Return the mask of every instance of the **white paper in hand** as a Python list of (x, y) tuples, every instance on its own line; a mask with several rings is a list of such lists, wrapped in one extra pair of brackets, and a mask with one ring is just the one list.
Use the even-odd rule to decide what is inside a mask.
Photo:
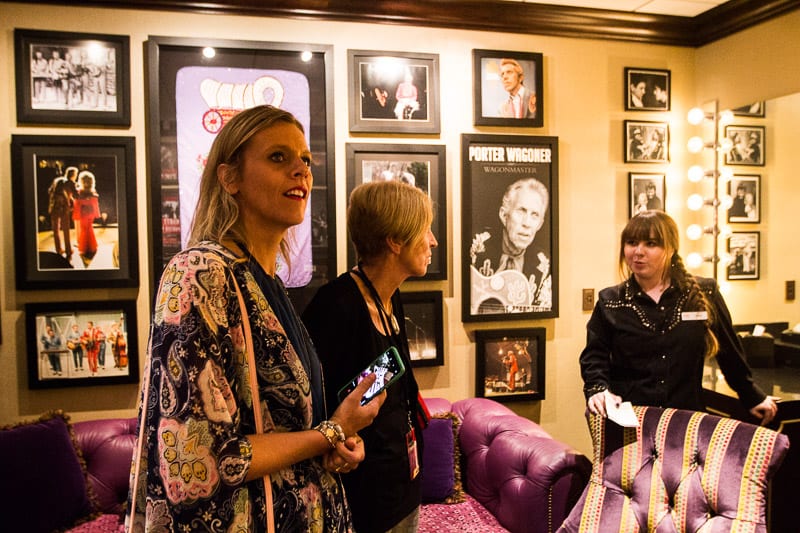
[(608, 418), (623, 427), (638, 427), (639, 423), (635, 413), (634, 413), (631, 402), (623, 402), (618, 404), (611, 396), (607, 389), (605, 392), (606, 398), (605, 406)]

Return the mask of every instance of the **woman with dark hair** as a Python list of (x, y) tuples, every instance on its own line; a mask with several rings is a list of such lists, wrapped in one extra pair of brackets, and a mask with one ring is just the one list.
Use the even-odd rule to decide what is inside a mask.
[(679, 232), (675, 221), (666, 212), (649, 210), (634, 216), (622, 231), (619, 254), (620, 272), (625, 282), (602, 290), (587, 326), (587, 344), (580, 356), (581, 372), (589, 411), (606, 416), (606, 401), (629, 401), (636, 405), (679, 408), (700, 411), (706, 409), (702, 400), (702, 378), (705, 359), (714, 357), (732, 389), (736, 391), (742, 404), (763, 424), (768, 424), (777, 413), (777, 403), (754, 383), (740, 342), (733, 328), (729, 312), (714, 280), (692, 276), (686, 269), (678, 252)]

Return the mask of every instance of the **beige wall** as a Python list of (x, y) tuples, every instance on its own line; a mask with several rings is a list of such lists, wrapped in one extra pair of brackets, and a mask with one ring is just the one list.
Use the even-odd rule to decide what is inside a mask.
[[(697, 74), (705, 50), (615, 42), (395, 26), (183, 14), (11, 4), (0, 4), (0, 57), (13, 58), (13, 27), (21, 28), (125, 34), (131, 37), (132, 124), (129, 130), (22, 127), (15, 125), (14, 61), (4, 61), (0, 73), (0, 118), (0, 160), (0, 178), (10, 190), (10, 134), (94, 135), (123, 135), (136, 137), (141, 286), (138, 292), (102, 290), (58, 293), (15, 291), (12, 260), (14, 209), (9, 193), (0, 199), (0, 252), (5, 258), (0, 283), (3, 342), (0, 355), (0, 423), (32, 417), (50, 408), (63, 408), (77, 419), (134, 414), (137, 389), (134, 385), (34, 391), (27, 389), (23, 305), (35, 301), (137, 297), (141, 347), (146, 345), (149, 313), (147, 216), (145, 99), (143, 41), (154, 35), (333, 44), (335, 131), (339, 271), (344, 270), (345, 142), (437, 143), (447, 146), (448, 243), (453, 243), (448, 254), (448, 281), (407, 284), (405, 290), (443, 290), (445, 298), (445, 366), (414, 371), (426, 395), (441, 395), (453, 400), (474, 395), (475, 353), (472, 330), (541, 325), (547, 329), (546, 400), (536, 404), (512, 406), (541, 423), (548, 432), (590, 454), (577, 357), (584, 343), (587, 312), (581, 311), (581, 288), (601, 288), (617, 281), (615, 260), (617, 235), (627, 219), (628, 171), (663, 172), (667, 174), (666, 208), (682, 226), (690, 222), (683, 199), (690, 190), (683, 175), (694, 159), (684, 153), (685, 140), (692, 131), (683, 118), (701, 91)], [(560, 142), (559, 211), (560, 318), (548, 320), (467, 325), (461, 323), (460, 134), (474, 131), (557, 136)], [(436, 138), (353, 136), (348, 131), (347, 49), (407, 50), (441, 54), (441, 135)], [(475, 128), (472, 123), (472, 48), (542, 52), (544, 56), (545, 127), (536, 129)], [(623, 70), (625, 66), (664, 68), (672, 71), (672, 111), (665, 113), (624, 113), (623, 108)], [(622, 161), (622, 121), (626, 119), (670, 121), (671, 159), (670, 165), (625, 165)], [(771, 302), (758, 302), (758, 309), (766, 313)], [(758, 59), (771, 60), (766, 52)], [(721, 77), (730, 71), (719, 68)]]

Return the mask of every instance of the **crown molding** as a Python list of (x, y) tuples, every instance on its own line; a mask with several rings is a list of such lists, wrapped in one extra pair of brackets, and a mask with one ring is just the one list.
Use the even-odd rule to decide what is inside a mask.
[[(227, 0), (223, 2), (164, 0), (79, 0), (75, 1), (46, 1), (50, 4), (115, 8), (176, 11), (194, 13), (258, 16), (315, 20), (359, 22), (540, 35), (621, 41), (692, 47), (704, 45), (770, 19), (800, 8), (800, 0), (731, 0), (695, 17), (683, 17), (538, 4), (529, 2), (457, 0)], [(22, 0), (22, 3), (43, 3), (35, 0)]]

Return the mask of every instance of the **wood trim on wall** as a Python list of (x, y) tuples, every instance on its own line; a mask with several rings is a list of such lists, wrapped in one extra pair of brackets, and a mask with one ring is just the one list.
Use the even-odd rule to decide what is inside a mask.
[(800, 8), (800, 0), (731, 0), (694, 18), (538, 4), (527, 2), (460, 0), (421, 1), (416, 0), (230, 0), (211, 2), (192, 0), (103, 0), (53, 1), (21, 0), (26, 3), (155, 10), (320, 20), (410, 25), (416, 26), (610, 40), (692, 47), (704, 45), (793, 10)]

